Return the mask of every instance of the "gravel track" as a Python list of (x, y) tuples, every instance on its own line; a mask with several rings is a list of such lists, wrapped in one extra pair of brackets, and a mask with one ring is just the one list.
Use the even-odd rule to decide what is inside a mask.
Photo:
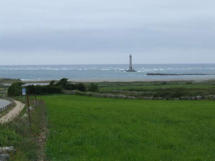
[(15, 99), (14, 103), (15, 101), (15, 107), (5, 115), (0, 118), (0, 124), (4, 124), (9, 122), (16, 118), (24, 108), (25, 106), (25, 104), (21, 103), (23, 102), (17, 101)]

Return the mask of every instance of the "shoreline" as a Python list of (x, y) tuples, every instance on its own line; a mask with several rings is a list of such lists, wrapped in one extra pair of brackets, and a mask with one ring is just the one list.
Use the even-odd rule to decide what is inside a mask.
[[(109, 80), (77, 80), (67, 79), (71, 82), (78, 83), (78, 82), (87, 83), (98, 83), (105, 82), (109, 83), (116, 82), (122, 82), (126, 83), (126, 82), (130, 83), (135, 82), (206, 82), (215, 81), (215, 79), (171, 79), (167, 80), (161, 79), (157, 80), (159, 79), (143, 80), (113, 80), (115, 79)], [(52, 81), (58, 81), (61, 79), (49, 80), (23, 80), (21, 79), (22, 82), (29, 83), (48, 83)]]
[[(75, 79), (67, 79), (71, 82), (78, 83), (78, 82), (85, 83), (100, 83), (105, 82), (109, 83), (116, 82), (122, 82), (126, 83), (126, 82), (130, 83), (135, 82), (206, 82), (215, 81), (215, 78), (196, 78), (198, 79), (192, 78), (186, 78), (188, 79), (183, 78), (179, 79), (175, 78), (171, 78), (171, 76), (165, 76), (169, 78), (163, 79), (162, 78), (156, 79), (123, 79), (97, 79), (93, 80)], [(14, 82), (21, 81), (25, 83), (35, 83), (46, 84), (51, 82), (52, 81), (58, 81), (61, 79), (43, 80), (25, 79), (20, 79), (16, 78), (12, 79), (13, 78), (0, 78), (0, 84), (10, 84)], [(63, 78), (62, 76), (61, 80)]]

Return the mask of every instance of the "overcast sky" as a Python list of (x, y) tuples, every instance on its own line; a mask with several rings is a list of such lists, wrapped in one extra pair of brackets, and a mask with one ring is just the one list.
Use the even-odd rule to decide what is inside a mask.
[(141, 64), (145, 63), (149, 64), (162, 63), (215, 63), (215, 12), (214, 8), (215, 4), (215, 0), (0, 0), (0, 65), (11, 64), (110, 64), (124, 64), (128, 62), (128, 55), (133, 53), (134, 62)]

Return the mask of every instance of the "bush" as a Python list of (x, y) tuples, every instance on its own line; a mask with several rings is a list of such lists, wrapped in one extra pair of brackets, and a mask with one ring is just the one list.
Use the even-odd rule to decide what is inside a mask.
[(62, 87), (62, 88), (66, 88), (69, 83), (67, 78), (62, 78), (59, 82), (58, 81), (56, 85)]
[[(88, 90), (91, 91), (98, 91), (98, 86), (95, 84), (89, 84), (91, 85), (87, 88), (85, 84), (81, 83), (74, 84), (70, 84), (66, 78), (64, 78), (62, 79), (56, 83), (55, 81), (51, 81), (48, 86), (37, 86), (31, 85), (26, 87), (27, 91), (27, 94), (32, 95), (36, 95), (53, 94), (57, 94), (62, 93), (63, 89), (72, 90), (78, 90), (84, 92)], [(11, 85), (8, 90), (8, 96), (21, 96), (22, 94), (22, 87), (23, 83), (21, 82), (16, 82)]]
[(27, 87), (27, 93), (31, 95), (32, 94), (36, 94), (36, 90), (37, 92), (36, 86), (32, 85), (31, 85)]
[(97, 92), (98, 90), (98, 85), (94, 83), (91, 83), (88, 88), (88, 91)]
[(29, 95), (36, 95), (51, 94), (55, 94), (62, 93), (62, 89), (60, 87), (54, 86), (49, 86), (51, 85), (47, 86), (35, 86), (31, 85), (33, 86), (28, 86), (27, 89)]
[(82, 91), (86, 91), (86, 86), (82, 83), (78, 83), (77, 85), (76, 83), (77, 90)]
[(65, 88), (65, 89), (70, 90), (76, 90), (77, 88), (75, 84), (68, 84)]
[(53, 79), (49, 84), (49, 86), (54, 86), (55, 85), (55, 81)]
[(87, 90), (87, 87), (84, 85), (86, 84), (80, 83), (76, 84), (67, 84), (67, 85), (64, 89), (70, 90), (74, 90), (85, 91)]
[(12, 96), (10, 97), (17, 96), (21, 96), (22, 94), (22, 87), (23, 83), (21, 82), (16, 82), (12, 84), (8, 89), (8, 96)]

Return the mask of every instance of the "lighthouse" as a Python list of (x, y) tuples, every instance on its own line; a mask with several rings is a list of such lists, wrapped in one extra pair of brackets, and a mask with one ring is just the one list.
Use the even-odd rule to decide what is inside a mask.
[(136, 72), (133, 68), (132, 59), (132, 55), (129, 55), (129, 70), (128, 68), (127, 72)]

